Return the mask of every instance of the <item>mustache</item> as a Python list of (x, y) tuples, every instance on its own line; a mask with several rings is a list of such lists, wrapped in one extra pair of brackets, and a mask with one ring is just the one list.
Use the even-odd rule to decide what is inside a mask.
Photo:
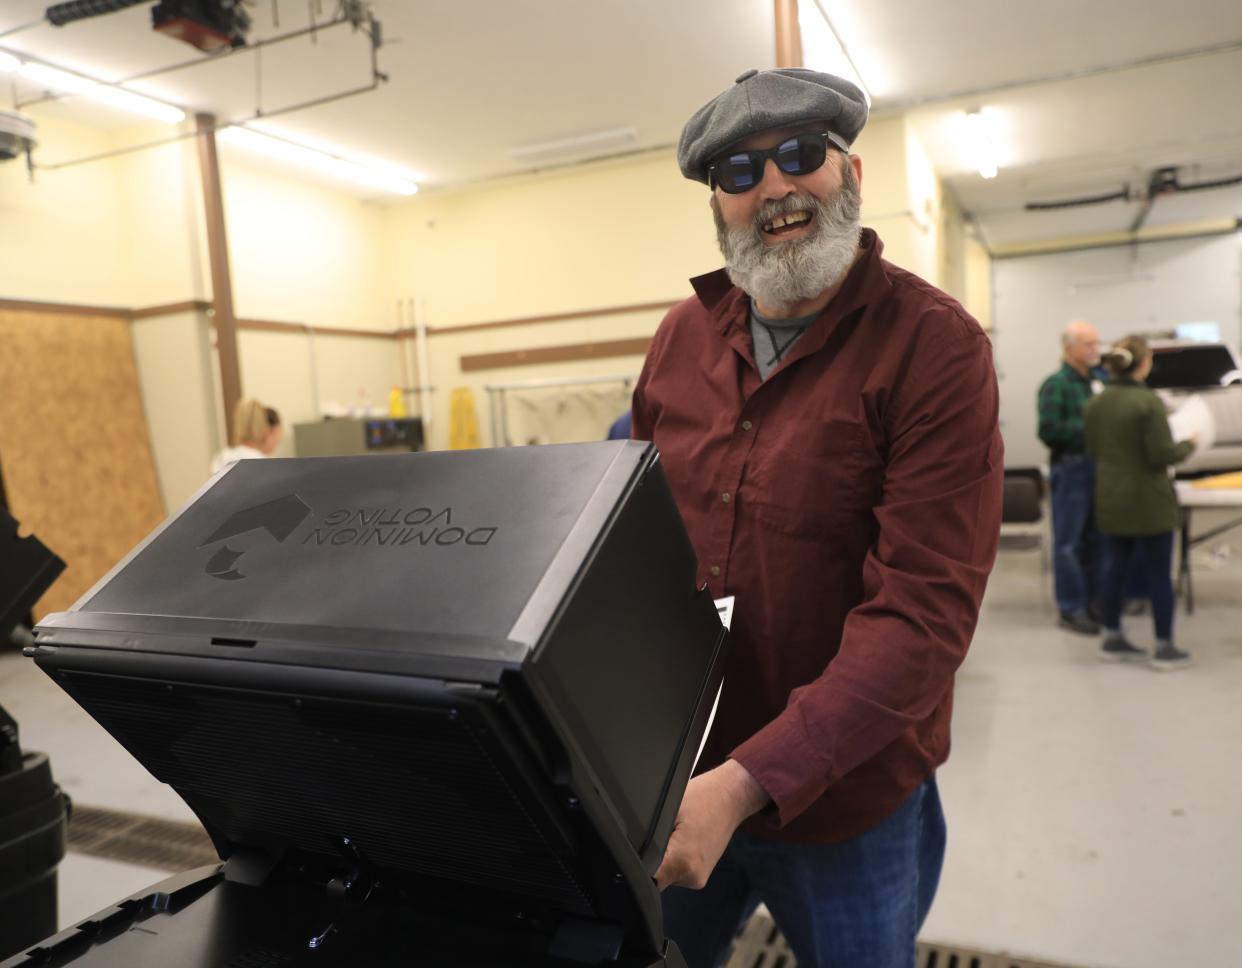
[(808, 211), (818, 215), (823, 207), (823, 203), (811, 196), (792, 195), (778, 200), (770, 200), (763, 204), (752, 220), (752, 227), (755, 232), (762, 232), (764, 225), (778, 217), (804, 211)]

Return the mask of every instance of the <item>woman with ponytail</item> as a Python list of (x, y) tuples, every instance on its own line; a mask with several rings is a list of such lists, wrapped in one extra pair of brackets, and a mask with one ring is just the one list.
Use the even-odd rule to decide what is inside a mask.
[[(1174, 534), (1180, 525), (1181, 513), (1168, 468), (1188, 457), (1196, 446), (1197, 438), (1174, 443), (1162, 401), (1144, 382), (1151, 369), (1152, 353), (1145, 339), (1134, 335), (1117, 342), (1101, 360), (1113, 379), (1106, 390), (1089, 402), (1085, 412), (1086, 449), (1097, 463), (1096, 492), (1096, 524), (1109, 549), (1109, 567), (1104, 580), (1101, 658), (1112, 661), (1149, 660), (1154, 669), (1167, 670), (1188, 666), (1191, 657), (1173, 643), (1174, 598), (1171, 575)], [(1147, 578), (1156, 633), (1156, 647), (1152, 656), (1128, 642), (1121, 632), (1120, 623), (1124, 583), (1134, 563)]]
[(269, 457), (280, 443), (283, 431), (278, 412), (254, 399), (247, 398), (239, 401), (234, 411), (233, 432), (234, 446), (221, 451), (212, 461), (211, 470), (213, 474), (240, 459)]

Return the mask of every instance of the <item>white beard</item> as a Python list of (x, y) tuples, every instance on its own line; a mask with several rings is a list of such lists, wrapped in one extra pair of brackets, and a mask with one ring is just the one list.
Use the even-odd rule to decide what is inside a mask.
[[(750, 227), (728, 227), (724, 222), (714, 198), (712, 206), (716, 221), (718, 242), (731, 280), (766, 309), (782, 312), (798, 301), (813, 298), (836, 284), (842, 279), (854, 260), (860, 236), (860, 199), (852, 169), (846, 166), (844, 184), (832, 198), (823, 203), (812, 196), (792, 196), (765, 204)], [(762, 237), (762, 225), (776, 217), (807, 208), (814, 209), (816, 229), (805, 238), (776, 245), (768, 245)]]

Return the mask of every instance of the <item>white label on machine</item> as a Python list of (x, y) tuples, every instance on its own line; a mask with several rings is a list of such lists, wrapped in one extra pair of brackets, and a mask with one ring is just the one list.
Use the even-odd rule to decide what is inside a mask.
[[(721, 621), (726, 629), (730, 629), (735, 600), (735, 596), (727, 596), (714, 600)], [(706, 728), (695, 758), (695, 766), (701, 756), (712, 727), (718, 706), (723, 685), (723, 679), (716, 695)]]

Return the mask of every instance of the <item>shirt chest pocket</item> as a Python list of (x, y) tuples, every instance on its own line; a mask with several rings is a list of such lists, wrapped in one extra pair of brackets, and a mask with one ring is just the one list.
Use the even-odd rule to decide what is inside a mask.
[(804, 420), (783, 428), (784, 432), (767, 446), (758, 443), (748, 464), (746, 496), (759, 526), (792, 537), (816, 540), (870, 530), (872, 510), (882, 496), (883, 464), (871, 445), (863, 423), (843, 420)]

